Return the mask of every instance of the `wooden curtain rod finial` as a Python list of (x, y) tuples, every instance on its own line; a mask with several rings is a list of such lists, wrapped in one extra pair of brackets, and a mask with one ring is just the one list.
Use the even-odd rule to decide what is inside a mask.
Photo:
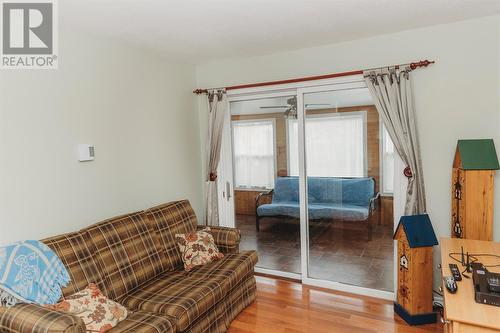
[(209, 92), (208, 91), (207, 89), (197, 89), (192, 92), (198, 95), (205, 93)]
[(426, 59), (426, 60), (421, 61), (417, 62), (410, 63), (410, 68), (413, 70), (420, 67), (426, 67), (431, 64), (435, 63), (435, 61), (430, 61)]

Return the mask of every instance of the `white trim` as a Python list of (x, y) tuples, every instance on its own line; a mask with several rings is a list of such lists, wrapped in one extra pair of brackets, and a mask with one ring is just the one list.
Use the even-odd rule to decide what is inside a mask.
[[(277, 151), (276, 128), (276, 119), (272, 118), (265, 118), (259, 119), (254, 119), (230, 120), (231, 122), (232, 157), (233, 171), (233, 179), (234, 189), (239, 190), (254, 190), (258, 191), (261, 190), (265, 191), (273, 188), (277, 175)], [(273, 181), (273, 186), (269, 188), (263, 187), (238, 187), (235, 180), (236, 174), (234, 167), (235, 156), (234, 143), (234, 131), (233, 124), (236, 123), (271, 123), (273, 131), (273, 161), (274, 167), (273, 178), (272, 183)]]
[[(363, 75), (352, 75), (352, 76), (310, 81), (296, 82), (298, 83), (282, 84), (250, 88), (246, 88), (234, 90), (230, 90), (226, 93), (229, 101), (240, 100), (249, 100), (248, 95), (255, 97), (256, 94), (262, 94), (266, 97), (265, 93), (271, 96), (278, 96), (282, 97), (290, 92), (300, 88), (316, 88), (323, 86), (327, 87), (333, 85), (358, 83), (363, 83), (365, 88), (365, 86)], [(260, 99), (261, 97), (257, 98), (249, 98), (252, 99)], [(340, 90), (339, 88), (334, 90)]]
[(286, 147), (286, 151), (287, 165), (286, 163), (287, 169), (287, 174), (289, 177), (290, 173), (290, 142), (289, 123), (290, 119), (286, 117), (285, 122), (285, 131)]
[(299, 166), (299, 191), (300, 223), (301, 264), (302, 283), (307, 280), (309, 259), (309, 231), (308, 224), (307, 193), (306, 161), (305, 140), (305, 115), (303, 99), (303, 92), (298, 88), (297, 95), (297, 112), (298, 124)]
[(302, 274), (297, 273), (287, 272), (271, 269), (264, 268), (256, 266), (254, 270), (254, 271), (258, 273), (265, 274), (273, 276), (287, 278), (291, 279), (302, 280), (301, 275)]
[(332, 291), (336, 291), (345, 292), (357, 295), (365, 296), (388, 300), (395, 300), (395, 294), (392, 292), (362, 287), (336, 282), (323, 280), (319, 280), (311, 278), (303, 278), (302, 274), (263, 268), (256, 266), (254, 270), (257, 273), (278, 277), (299, 280), (304, 285), (328, 289)]
[(384, 168), (383, 153), (384, 149), (383, 144), (384, 146), (383, 137), (383, 122), (382, 118), (378, 115), (379, 125), (379, 176), (379, 192), (380, 196), (385, 196), (385, 193), (383, 193), (383, 180)]
[[(384, 160), (384, 152), (385, 142), (383, 132), (384, 134), (384, 125), (382, 120), (379, 116), (379, 138), (380, 136), (379, 143), (379, 192), (381, 196), (388, 197), (393, 197), (394, 195), (394, 178), (393, 181), (393, 192), (384, 192), (384, 176), (383, 178), (385, 165)], [(396, 157), (397, 152), (394, 149), (394, 160)], [(394, 168), (394, 172), (396, 171)]]
[(243, 188), (245, 187), (237, 188), (236, 186), (235, 190), (238, 191), (249, 191), (264, 192), (268, 191), (272, 188), (254, 187), (256, 188)]
[(229, 92), (226, 93), (228, 102), (248, 101), (264, 99), (292, 97), (296, 95), (296, 89), (288, 89), (281, 91), (273, 91), (269, 92), (265, 91), (261, 92), (249, 93), (234, 95)]
[(234, 225), (234, 221), (235, 217), (234, 212), (234, 189), (233, 182), (234, 178), (232, 174), (233, 172), (231, 129), (230, 117), (227, 115), (228, 110), (226, 110), (226, 114), (224, 118), (223, 129), (220, 154), (221, 156), (219, 164), (217, 168), (217, 173), (220, 175), (217, 178), (217, 197), (219, 209), (219, 224), (222, 226)]
[(324, 280), (320, 280), (302, 276), (302, 284), (338, 291), (359, 295), (373, 297), (388, 300), (395, 300), (395, 296), (394, 292), (390, 292), (386, 291), (351, 285), (338, 282)]
[[(394, 188), (393, 211), (393, 231), (395, 232), (398, 225), (400, 217), (404, 214), (406, 199), (406, 192), (408, 184), (408, 179), (404, 176), (403, 171), (405, 165), (400, 156), (397, 152), (395, 152), (394, 165)], [(397, 282), (398, 264), (399, 258), (397, 257), (398, 253), (397, 245), (397, 241), (394, 241), (394, 290), (397, 290)]]
[(320, 92), (339, 91), (345, 90), (362, 89), (367, 89), (366, 82), (365, 84), (364, 78), (360, 80), (355, 80), (346, 82), (342, 82), (332, 83), (327, 85), (315, 86), (305, 86), (299, 89), (303, 94)]

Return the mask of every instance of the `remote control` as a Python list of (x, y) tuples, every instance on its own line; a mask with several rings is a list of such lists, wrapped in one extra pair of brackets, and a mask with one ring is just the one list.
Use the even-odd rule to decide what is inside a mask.
[(455, 264), (450, 263), (449, 266), (451, 272), (455, 281), (461, 281), (462, 279), (462, 277), (457, 265)]
[(444, 283), (446, 288), (450, 293), (455, 294), (457, 291), (458, 287), (456, 281), (454, 280), (452, 276), (447, 276), (443, 278)]

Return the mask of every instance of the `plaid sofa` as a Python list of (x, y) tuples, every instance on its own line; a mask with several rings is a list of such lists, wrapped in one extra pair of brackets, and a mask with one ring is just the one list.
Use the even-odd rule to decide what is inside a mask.
[[(195, 231), (199, 227), (193, 210), (187, 199), (161, 205), (146, 210), (112, 218), (93, 225), (79, 231), (42, 240), (59, 255), (70, 273), (71, 282), (63, 291), (63, 297), (84, 289), (89, 283), (96, 283), (107, 296), (128, 308), (129, 316), (109, 332), (138, 332), (142, 333), (197, 332), (217, 333), (226, 331), (231, 321), (255, 299), (256, 285), (253, 271), (258, 258), (255, 251), (239, 252), (240, 232), (235, 228), (211, 227), (216, 244), (225, 255), (223, 259), (187, 272), (183, 270), (181, 256), (174, 238), (175, 234)], [(9, 309), (0, 307), (0, 332), (33, 333), (63, 332), (68, 333), (85, 333), (85, 325), (78, 317), (32, 304), (20, 304)]]

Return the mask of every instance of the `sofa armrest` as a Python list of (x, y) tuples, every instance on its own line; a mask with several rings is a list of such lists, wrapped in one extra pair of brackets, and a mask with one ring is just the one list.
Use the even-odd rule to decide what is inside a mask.
[[(239, 245), (241, 237), (239, 229), (234, 228), (222, 227), (216, 226), (210, 226), (211, 233), (214, 238), (215, 243), (219, 249), (223, 253), (239, 253)], [(206, 226), (198, 226), (198, 229), (206, 228)]]
[(261, 199), (264, 199), (262, 198), (270, 196), (272, 197), (274, 193), (274, 189), (271, 189), (271, 190), (264, 192), (259, 193), (256, 197), (255, 202), (255, 207), (257, 212), (257, 208), (261, 205)]
[(380, 200), (380, 194), (378, 191), (370, 200), (369, 204), (368, 205), (368, 210), (371, 215), (377, 208), (377, 206)]
[(377, 206), (378, 199), (380, 198), (380, 193), (378, 192), (370, 199), (369, 206), (369, 212), (370, 214), (374, 212), (376, 210)]
[(10, 308), (0, 306), (0, 332), (11, 333), (29, 333), (33, 332), (54, 333), (86, 333), (85, 325), (79, 317), (69, 314), (57, 311), (35, 304), (18, 304)]

